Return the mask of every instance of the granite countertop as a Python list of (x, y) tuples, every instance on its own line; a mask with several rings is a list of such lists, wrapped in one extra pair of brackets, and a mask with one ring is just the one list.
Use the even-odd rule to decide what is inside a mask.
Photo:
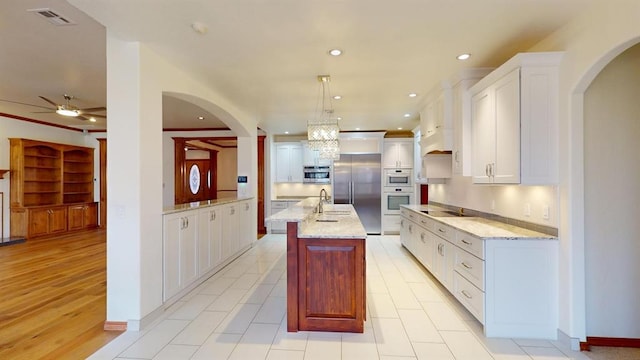
[(367, 234), (353, 206), (349, 204), (324, 204), (323, 209), (323, 213), (316, 213), (315, 209), (319, 201), (318, 197), (309, 197), (284, 210), (277, 213), (267, 218), (268, 221), (298, 222), (298, 238), (329, 238), (352, 239), (365, 239)]
[(557, 237), (550, 235), (497, 221), (479, 217), (472, 217), (468, 216), (462, 217), (437, 217), (422, 213), (421, 211), (434, 211), (447, 210), (436, 206), (428, 205), (403, 205), (401, 206), (412, 211), (422, 216), (424, 216), (467, 233), (473, 236), (486, 240), (529, 240), (534, 239), (553, 240), (557, 240)]
[(186, 203), (182, 204), (178, 204), (173, 206), (165, 207), (163, 210), (163, 215), (190, 210), (201, 208), (204, 208), (212, 206), (216, 206), (240, 201), (244, 200), (253, 199), (253, 197), (244, 197), (236, 198), (230, 197), (232, 198), (227, 198)]

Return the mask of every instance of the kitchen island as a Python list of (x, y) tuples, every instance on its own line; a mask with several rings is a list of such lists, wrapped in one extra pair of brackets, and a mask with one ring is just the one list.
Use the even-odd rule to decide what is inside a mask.
[(366, 268), (365, 249), (366, 232), (359, 219), (352, 205), (344, 204), (337, 205), (325, 204), (322, 213), (317, 212), (318, 198), (308, 198), (285, 210), (271, 216), (268, 221), (285, 221), (287, 225), (287, 331), (294, 332), (301, 330), (312, 331), (363, 332), (366, 306), (365, 272)]

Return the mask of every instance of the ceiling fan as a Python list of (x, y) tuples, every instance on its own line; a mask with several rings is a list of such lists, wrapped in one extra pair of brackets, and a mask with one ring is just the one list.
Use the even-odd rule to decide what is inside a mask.
[(58, 104), (47, 98), (43, 96), (38, 96), (42, 99), (55, 107), (56, 108), (49, 111), (37, 112), (34, 113), (47, 113), (54, 112), (62, 116), (75, 117), (79, 119), (86, 120), (95, 121), (96, 117), (106, 118), (106, 115), (96, 114), (91, 112), (99, 112), (106, 111), (106, 107), (80, 108), (71, 104), (71, 100), (74, 99), (74, 96), (64, 94), (65, 104)]

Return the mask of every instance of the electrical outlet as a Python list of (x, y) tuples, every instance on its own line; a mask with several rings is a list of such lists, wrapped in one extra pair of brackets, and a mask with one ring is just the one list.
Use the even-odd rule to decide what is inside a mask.
[(531, 216), (531, 207), (529, 203), (526, 203), (524, 206), (524, 212), (523, 210), (524, 216), (529, 217)]
[(543, 213), (542, 215), (543, 219), (548, 220), (550, 217), (550, 209), (549, 205), (544, 205), (543, 208)]

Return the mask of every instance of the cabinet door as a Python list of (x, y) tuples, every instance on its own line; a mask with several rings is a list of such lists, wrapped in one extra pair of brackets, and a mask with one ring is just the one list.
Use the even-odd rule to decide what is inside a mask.
[(301, 145), (292, 145), (290, 148), (290, 155), (289, 162), (290, 170), (289, 168), (290, 176), (290, 182), (294, 182), (301, 183), (303, 182), (303, 176), (302, 153), (302, 149)]
[(418, 257), (425, 268), (431, 270), (433, 266), (433, 247), (434, 241), (432, 233), (420, 227), (417, 235), (416, 240)]
[(388, 142), (384, 142), (383, 151), (383, 168), (396, 168), (397, 166), (398, 152), (397, 147), (395, 142), (390, 142), (386, 141)]
[(35, 237), (49, 234), (49, 221), (50, 209), (46, 208), (40, 208), (36, 209), (29, 209), (29, 237)]
[(64, 232), (67, 231), (67, 211), (66, 207), (62, 206), (63, 207), (55, 207), (50, 209), (49, 224), (49, 233), (53, 234), (54, 233)]
[(516, 184), (520, 182), (520, 84), (519, 69), (516, 69), (495, 83), (495, 119), (496, 123), (495, 127), (496, 131), (495, 140), (495, 164), (492, 170), (493, 183), (512, 183)]
[(68, 207), (68, 230), (78, 230), (84, 228), (85, 208), (85, 204), (81, 204)]
[(474, 183), (491, 183), (492, 179), (490, 175), (490, 167), (495, 158), (495, 136), (494, 99), (493, 88), (490, 87), (472, 97), (472, 122), (471, 126), (472, 136), (472, 171)]
[(405, 248), (409, 249), (409, 245), (411, 233), (410, 235), (409, 231), (409, 226), (410, 222), (407, 218), (403, 217), (402, 216), (400, 223), (400, 239), (402, 244)]
[(236, 252), (238, 248), (238, 233), (237, 210), (237, 204), (224, 205), (223, 214), (223, 219), (222, 246), (222, 260), (224, 261)]
[(183, 227), (180, 232), (180, 287), (183, 288), (193, 282), (196, 278), (198, 273), (197, 260), (197, 215), (194, 211), (187, 213), (183, 213)]
[(94, 202), (95, 203), (90, 203), (85, 205), (84, 220), (84, 227), (87, 228), (94, 228), (98, 226), (98, 204)]
[(182, 217), (177, 214), (172, 215), (165, 215), (163, 223), (163, 297), (165, 301), (169, 299), (178, 293), (180, 289), (180, 235), (182, 224)]
[(405, 141), (397, 143), (398, 167), (405, 168), (413, 168), (414, 164), (413, 141)]
[(210, 231), (211, 229), (210, 224), (212, 220), (212, 214), (213, 210), (210, 208), (206, 208), (199, 211), (198, 216), (197, 254), (198, 258), (198, 275), (203, 275), (212, 269), (211, 248), (210, 250), (211, 242), (211, 235)]
[(276, 146), (276, 182), (302, 182), (303, 178), (303, 161), (302, 146), (299, 144), (281, 144)]
[(209, 227), (209, 246), (211, 266), (214, 267), (220, 264), (223, 260), (222, 255), (222, 239), (223, 217), (221, 212), (222, 208), (220, 207), (216, 207), (210, 210)]
[(242, 249), (252, 244), (253, 243), (252, 234), (252, 230), (254, 227), (252, 224), (253, 217), (251, 215), (251, 203), (247, 200), (238, 203), (238, 209), (239, 213), (238, 217), (239, 225), (239, 234), (238, 239), (239, 249)]
[(452, 96), (453, 107), (452, 112), (453, 137), (452, 154), (452, 173), (458, 175), (468, 175), (463, 172), (464, 161), (463, 163), (464, 155), (464, 141), (465, 132), (469, 130), (464, 128), (463, 111), (464, 102), (463, 101), (464, 92), (463, 83), (461, 82), (454, 86)]

